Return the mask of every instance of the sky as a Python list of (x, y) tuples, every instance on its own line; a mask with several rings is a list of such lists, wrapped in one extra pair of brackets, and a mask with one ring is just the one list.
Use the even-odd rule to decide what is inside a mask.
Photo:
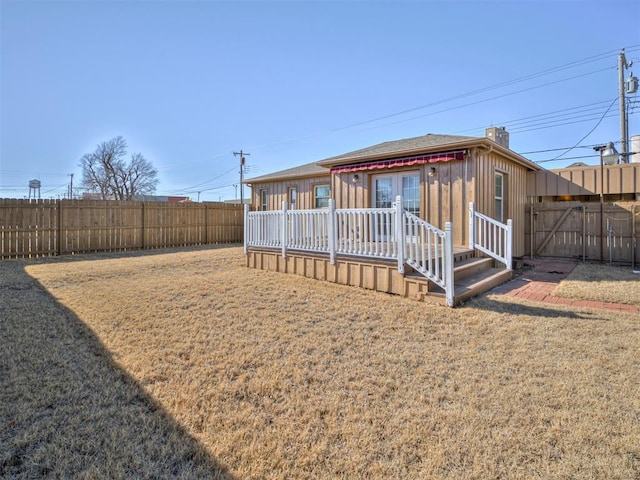
[[(240, 160), (234, 152), (246, 152), (245, 180), (384, 142), (433, 133), (483, 137), (487, 126), (504, 126), (510, 134), (510, 148), (547, 168), (560, 168), (576, 162), (600, 164), (592, 146), (620, 140), (617, 63), (621, 48), (635, 65), (624, 71), (640, 77), (640, 1), (446, 1), (143, 1), (0, 1), (0, 198), (26, 198), (30, 179), (41, 180), (41, 198), (66, 198), (72, 177), (75, 195), (82, 195), (80, 159), (102, 142), (120, 135), (127, 139), (129, 155), (140, 152), (158, 171), (158, 195), (188, 196), (195, 201), (222, 201), (239, 198)], [(629, 135), (640, 135), (640, 94), (629, 96)]]

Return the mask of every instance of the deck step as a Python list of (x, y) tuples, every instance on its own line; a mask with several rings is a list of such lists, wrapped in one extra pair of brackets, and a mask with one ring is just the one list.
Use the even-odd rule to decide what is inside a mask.
[(468, 299), (486, 292), (498, 285), (506, 282), (512, 278), (512, 270), (508, 270), (504, 268), (492, 268), (469, 276), (455, 282), (454, 293), (454, 304), (458, 305)]
[[(497, 268), (493, 267), (493, 260), (489, 258), (490, 262), (469, 262), (470, 267), (464, 270), (462, 278), (456, 277), (454, 288), (454, 305), (458, 305), (471, 298), (482, 294), (490, 290), (496, 286), (506, 282), (512, 278), (512, 271), (504, 268)], [(442, 288), (434, 284), (423, 277), (413, 276), (405, 278), (406, 292), (405, 296), (427, 301), (446, 304), (445, 292)]]
[(477, 258), (469, 258), (459, 262), (454, 263), (454, 278), (456, 282), (465, 278), (490, 269), (494, 267), (495, 262), (492, 258), (486, 257), (481, 257)]

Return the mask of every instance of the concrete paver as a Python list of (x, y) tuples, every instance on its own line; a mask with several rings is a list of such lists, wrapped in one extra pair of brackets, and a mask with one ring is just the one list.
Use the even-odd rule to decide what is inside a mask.
[(571, 273), (577, 264), (570, 261), (547, 259), (528, 259), (526, 263), (530, 268), (521, 271), (518, 275), (508, 282), (492, 289), (489, 293), (496, 294), (501, 294), (513, 297), (551, 304), (558, 304), (585, 308), (605, 309), (635, 313), (640, 313), (640, 307), (634, 305), (578, 300), (551, 296), (552, 292), (559, 283)]

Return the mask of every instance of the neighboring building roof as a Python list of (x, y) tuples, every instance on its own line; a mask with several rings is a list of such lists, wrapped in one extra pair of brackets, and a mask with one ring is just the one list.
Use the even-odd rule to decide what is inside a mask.
[(329, 176), (330, 172), (328, 168), (319, 166), (316, 161), (303, 165), (283, 170), (269, 174), (245, 180), (243, 183), (251, 184), (254, 183), (259, 183), (290, 178), (308, 177), (317, 176)]

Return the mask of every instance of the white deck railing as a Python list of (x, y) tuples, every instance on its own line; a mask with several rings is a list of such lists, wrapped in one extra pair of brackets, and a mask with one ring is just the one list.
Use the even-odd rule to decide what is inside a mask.
[(285, 258), (287, 250), (295, 250), (330, 254), (330, 263), (335, 264), (335, 254), (396, 260), (399, 272), (404, 273), (405, 263), (444, 289), (448, 304), (453, 306), (453, 248), (450, 222), (443, 232), (418, 217), (402, 210), (402, 197), (397, 197), (393, 208), (363, 209), (335, 209), (334, 202), (329, 199), (329, 209), (289, 210), (285, 201), (279, 211), (250, 212), (247, 204), (245, 208), (245, 254), (249, 247), (280, 248)]
[[(396, 260), (399, 272), (404, 273), (405, 263), (444, 289), (448, 304), (453, 305), (453, 255), (452, 224), (447, 221), (444, 231), (402, 209), (402, 197), (397, 197), (393, 208), (365, 209), (335, 209), (334, 202), (329, 199), (329, 208), (309, 210), (288, 210), (285, 201), (279, 211), (249, 212), (249, 206), (245, 204), (245, 254), (249, 247), (281, 248), (282, 256), (286, 257), (287, 250), (295, 250), (329, 254), (331, 263), (335, 264), (335, 255), (339, 254), (369, 258), (380, 258)], [(475, 249), (505, 264), (507, 269), (512, 269), (512, 220), (504, 224), (474, 210), (474, 203), (469, 204), (469, 248)]]
[(469, 248), (478, 250), (494, 258), (504, 264), (508, 270), (512, 270), (512, 220), (510, 219), (504, 224), (483, 214), (476, 211), (472, 201), (469, 205)]

